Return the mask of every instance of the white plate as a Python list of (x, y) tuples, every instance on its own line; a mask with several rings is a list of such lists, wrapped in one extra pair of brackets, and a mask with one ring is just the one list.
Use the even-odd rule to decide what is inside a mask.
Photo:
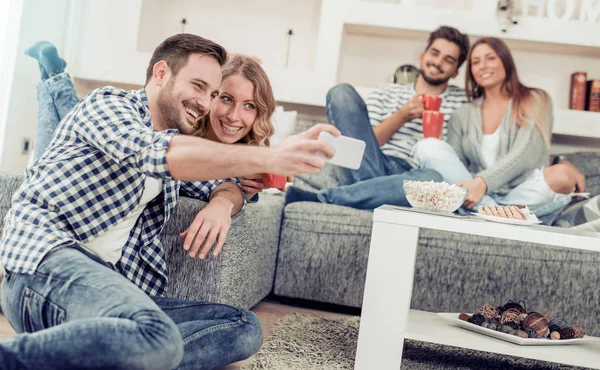
[(536, 217), (524, 220), (512, 219), (500, 217), (493, 216), (472, 212), (472, 214), (476, 216), (484, 219), (490, 221), (509, 224), (518, 225), (532, 225), (541, 224), (542, 222)]
[(408, 207), (402, 206), (392, 206), (393, 208), (401, 210), (407, 210), (407, 211), (423, 213), (436, 215), (449, 217), (460, 218), (464, 218), (469, 216), (449, 212), (430, 210), (422, 208), (412, 207), (413, 206)]
[(492, 337), (520, 345), (527, 346), (546, 346), (567, 345), (576, 344), (584, 342), (586, 338), (556, 340), (544, 339), (524, 338), (514, 335), (512, 335), (489, 329), (458, 319), (459, 313), (436, 313), (441, 317), (454, 324), (462, 328), (469, 330)]

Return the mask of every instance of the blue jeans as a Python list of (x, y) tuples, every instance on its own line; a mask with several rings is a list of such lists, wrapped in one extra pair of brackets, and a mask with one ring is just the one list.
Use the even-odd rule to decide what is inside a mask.
[(373, 209), (385, 204), (404, 206), (409, 205), (403, 190), (403, 184), (404, 180), (427, 181), (442, 181), (442, 177), (436, 171), (429, 169), (414, 169), (403, 159), (383, 154), (378, 143), (369, 120), (368, 111), (365, 103), (352, 86), (345, 84), (340, 84), (328, 91), (326, 107), (329, 124), (335, 125), (343, 135), (365, 141), (366, 145), (364, 157), (359, 170), (340, 168), (340, 186), (323, 190), (318, 193), (318, 198), (321, 202), (347, 206), (362, 209)]
[(218, 304), (209, 304), (166, 298), (151, 298), (120, 274), (95, 257), (78, 248), (58, 247), (47, 254), (33, 275), (7, 273), (2, 284), (1, 301), (4, 312), (13, 328), (20, 334), (0, 342), (0, 369), (216, 369), (248, 357), (257, 351), (262, 343), (262, 331), (258, 319), (252, 312)]
[(34, 161), (40, 158), (43, 153), (50, 143), (56, 129), (59, 123), (64, 117), (78, 102), (75, 90), (71, 79), (68, 74), (64, 72), (40, 82), (37, 86), (38, 98), (38, 120), (36, 128), (34, 146)]
[[(542, 169), (534, 169), (525, 181), (509, 191), (507, 194), (487, 193), (477, 205), (499, 205), (524, 204), (544, 223), (549, 226), (571, 199), (570, 195), (554, 193), (546, 183)], [(473, 175), (468, 170), (450, 145), (446, 142), (438, 139), (428, 138), (420, 141), (415, 148), (415, 156), (422, 167), (434, 169), (439, 172), (448, 183), (455, 184), (463, 180), (473, 179)]]

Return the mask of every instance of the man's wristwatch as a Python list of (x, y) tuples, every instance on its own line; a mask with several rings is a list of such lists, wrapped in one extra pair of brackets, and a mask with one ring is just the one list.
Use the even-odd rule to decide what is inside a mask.
[(556, 165), (557, 164), (561, 161), (566, 161), (569, 159), (566, 156), (562, 155), (557, 155), (559, 156), (555, 156), (553, 160), (552, 165)]

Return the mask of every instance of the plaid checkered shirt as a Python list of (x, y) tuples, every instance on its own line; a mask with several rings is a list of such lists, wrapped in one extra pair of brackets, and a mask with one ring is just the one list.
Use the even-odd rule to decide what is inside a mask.
[(187, 195), (207, 201), (213, 188), (226, 181), (240, 182), (236, 179), (196, 182), (182, 182), (172, 179), (166, 161), (166, 151), (173, 136), (178, 134), (178, 130), (154, 131), (144, 88), (130, 92), (107, 86), (93, 91), (61, 121), (50, 145), (41, 159), (27, 169), (25, 181), (13, 196), (11, 208), (6, 216), (0, 246), (0, 261), (6, 270), (15, 273), (33, 273), (45, 255), (55, 247), (85, 244), (114, 226), (139, 204), (147, 176), (163, 180), (163, 191), (147, 205), (130, 233), (117, 266), (123, 275), (150, 295), (162, 295), (166, 289), (168, 274), (164, 253), (159, 236), (176, 205), (180, 190)]

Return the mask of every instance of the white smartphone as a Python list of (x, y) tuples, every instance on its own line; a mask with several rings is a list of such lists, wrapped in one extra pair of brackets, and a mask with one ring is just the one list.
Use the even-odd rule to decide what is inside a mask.
[(326, 142), (332, 145), (335, 149), (335, 156), (328, 160), (324, 153), (317, 153), (325, 159), (328, 163), (339, 166), (355, 170), (359, 169), (363, 158), (366, 145), (364, 141), (344, 136), (340, 136), (336, 137), (327, 132), (320, 132), (318, 139)]

